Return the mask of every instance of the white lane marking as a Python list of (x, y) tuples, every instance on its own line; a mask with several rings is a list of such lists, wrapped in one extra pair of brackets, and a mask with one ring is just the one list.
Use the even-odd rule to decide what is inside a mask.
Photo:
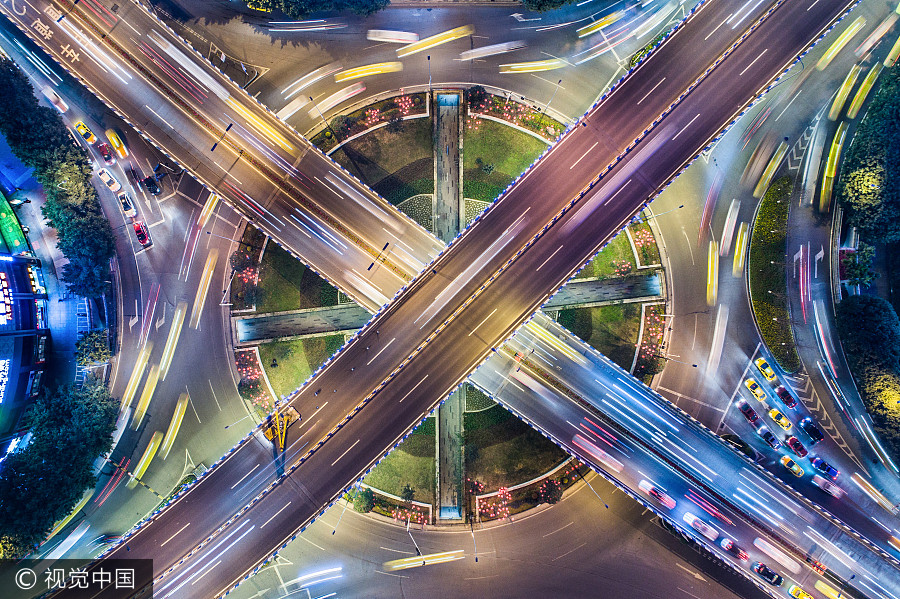
[(706, 41), (723, 25), (733, 16), (733, 13), (727, 17), (714, 29), (704, 38), (704, 41)]
[(738, 75), (741, 76), (759, 60), (768, 50), (769, 49), (765, 49), (742, 71)]
[(268, 519), (265, 523), (260, 526), (260, 529), (264, 528), (269, 522), (276, 517), (290, 505), (293, 502), (289, 501), (282, 508)]
[(600, 142), (595, 142), (583, 155), (570, 166), (570, 171), (587, 156), (599, 143)]
[(549, 533), (544, 534), (543, 537), (544, 538), (561, 531), (565, 529), (574, 524), (574, 521), (572, 521), (567, 524)]
[(639, 105), (654, 91), (665, 81), (666, 77), (664, 77), (640, 99), (637, 103), (637, 105)]
[(259, 467), (258, 463), (249, 471), (238, 481), (231, 487), (231, 490), (233, 490), (239, 485)]
[(543, 262), (541, 264), (536, 270), (536, 272), (540, 270), (541, 270), (542, 267), (562, 249), (563, 245), (562, 245), (555, 251)]
[(352, 449), (358, 444), (360, 440), (358, 438), (357, 441), (341, 454), (331, 465), (332, 467), (339, 461)]
[(411, 389), (406, 393), (402, 399), (400, 399), (398, 403), (402, 403), (410, 394), (428, 378), (428, 375), (425, 375), (425, 377)]
[(486, 317), (474, 328), (472, 330), (467, 336), (470, 336), (485, 322), (497, 311), (497, 308), (496, 308)]
[(161, 548), (170, 541), (176, 536), (186, 529), (190, 524), (191, 523), (187, 523), (180, 529), (160, 545), (160, 549)]
[(673, 135), (672, 141), (673, 141), (682, 133), (698, 118), (699, 118), (700, 114), (699, 113), (689, 122), (674, 136)]
[(367, 362), (367, 366), (371, 364), (374, 360), (394, 342), (396, 338), (392, 338), (372, 359)]

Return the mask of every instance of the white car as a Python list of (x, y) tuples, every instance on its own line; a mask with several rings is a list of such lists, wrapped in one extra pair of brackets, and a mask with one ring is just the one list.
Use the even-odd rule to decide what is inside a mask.
[(117, 196), (123, 211), (125, 217), (135, 217), (137, 213), (133, 202), (127, 192), (122, 191)]
[(108, 170), (104, 168), (99, 170), (97, 174), (98, 176), (111, 191), (115, 193), (120, 191), (122, 188), (120, 184), (112, 175)]
[(42, 89), (42, 93), (54, 107), (62, 113), (66, 113), (69, 108), (67, 104), (62, 99), (50, 86), (44, 86)]
[(845, 493), (843, 489), (831, 481), (817, 474), (812, 477), (812, 482), (821, 489), (827, 493), (838, 499), (842, 498)]
[(718, 531), (710, 525), (708, 524), (689, 512), (686, 512), (683, 517), (684, 521), (711, 541), (715, 541), (719, 536)]

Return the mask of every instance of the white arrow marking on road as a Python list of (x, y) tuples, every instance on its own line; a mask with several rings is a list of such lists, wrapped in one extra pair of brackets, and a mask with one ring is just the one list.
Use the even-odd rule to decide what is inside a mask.
[(156, 321), (155, 328), (157, 330), (165, 323), (166, 309), (166, 303), (163, 303), (162, 306), (163, 307), (163, 311), (161, 317)]
[(139, 313), (140, 309), (139, 308), (139, 304), (137, 299), (135, 299), (135, 316), (129, 320), (129, 329), (132, 330), (134, 325), (138, 323), (140, 319)]
[(706, 582), (706, 580), (703, 576), (696, 572), (686, 567), (681, 564), (676, 562), (677, 566), (690, 574), (696, 579), (701, 581)]
[(817, 278), (818, 276), (817, 271), (818, 273), (818, 262), (823, 259), (825, 254), (823, 246), (820, 246), (820, 250), (815, 256), (815, 260), (814, 277)]
[(542, 19), (540, 18), (524, 18), (522, 14), (520, 13), (515, 13), (509, 16), (516, 19), (519, 22), (538, 21)]

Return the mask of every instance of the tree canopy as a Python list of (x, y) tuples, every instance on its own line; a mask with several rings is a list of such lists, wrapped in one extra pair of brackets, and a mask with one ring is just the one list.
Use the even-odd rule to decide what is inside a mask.
[(360, 15), (367, 16), (387, 7), (390, 0), (252, 0), (253, 7), (259, 9), (279, 10), (293, 18), (304, 18), (314, 13), (328, 11), (341, 11), (348, 10)]
[(110, 449), (119, 403), (110, 397), (104, 382), (90, 378), (81, 389), (66, 385), (52, 392), (44, 391), (30, 408), (27, 418), (32, 433), (31, 441), (23, 448), (8, 455), (0, 465), (0, 557), (21, 557), (42, 541), (54, 522), (66, 516), (87, 489), (96, 484), (93, 467), (94, 459)]

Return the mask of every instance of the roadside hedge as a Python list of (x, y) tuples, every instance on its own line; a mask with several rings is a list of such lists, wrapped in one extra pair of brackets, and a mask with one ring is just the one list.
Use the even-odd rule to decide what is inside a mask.
[(801, 366), (792, 331), (786, 291), (786, 273), (785, 266), (787, 221), (793, 182), (790, 177), (786, 176), (773, 182), (762, 199), (753, 227), (750, 243), (748, 263), (748, 275), (751, 306), (764, 342), (780, 366), (787, 372), (796, 372)]

